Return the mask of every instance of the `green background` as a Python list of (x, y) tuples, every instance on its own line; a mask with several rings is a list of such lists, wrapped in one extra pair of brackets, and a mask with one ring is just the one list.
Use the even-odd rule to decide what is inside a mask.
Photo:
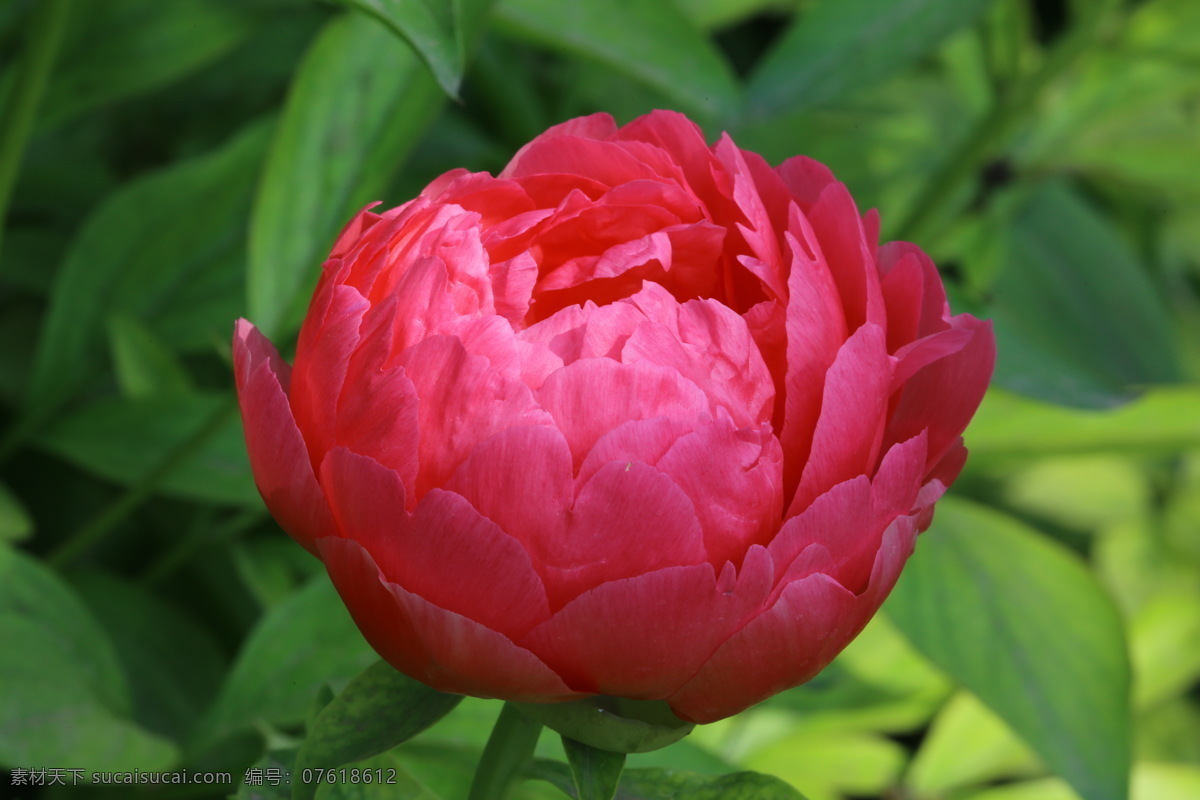
[[(821, 677), (660, 751), (630, 757), (622, 797), (790, 797), (900, 800), (1189, 800), (1200, 796), (1200, 8), (1194, 0), (496, 0), (9, 0), (0, 4), (0, 652), (0, 767), (102, 770), (229, 770), (238, 781), (250, 765), (288, 764), (314, 710), (374, 660), (319, 567), (266, 516), (248, 471), (232, 391), (229, 344), (233, 319), (246, 315), (282, 344), (292, 340), (321, 259), (344, 220), (371, 199), (398, 204), (453, 167), (497, 171), (526, 140), (560, 120), (603, 109), (624, 122), (653, 108), (674, 108), (775, 163), (799, 152), (826, 162), (863, 207), (881, 210), (884, 237), (916, 240), (939, 263), (956, 308), (994, 319), (1000, 351), (995, 384), (966, 435), (972, 457), (881, 616)], [(366, 764), (400, 770), (401, 785), (320, 791), (318, 797), (461, 798), (500, 703), (467, 699), (436, 726)], [(284, 797), (283, 788), (220, 786), (11, 789), (15, 797)], [(520, 797), (561, 797), (557, 767), (539, 761), (540, 780), (518, 786)], [(545, 734), (538, 755), (562, 760), (561, 743)], [(778, 778), (707, 778), (747, 769)]]

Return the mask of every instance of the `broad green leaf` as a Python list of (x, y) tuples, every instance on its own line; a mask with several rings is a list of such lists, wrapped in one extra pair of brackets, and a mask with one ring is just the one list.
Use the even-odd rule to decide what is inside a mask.
[(414, 49), (430, 70), (444, 92), (456, 99), (465, 64), (465, 54), (455, 17), (457, 3), (440, 0), (340, 0), (345, 4), (355, 7), (373, 16), (402, 38)]
[(827, 0), (798, 15), (790, 28), (752, 73), (746, 92), (752, 120), (815, 108), (843, 99), (852, 92), (888, 78), (940, 45), (949, 34), (972, 23), (986, 8), (990, 0)]
[(1111, 407), (1151, 385), (1177, 380), (1176, 352), (1167, 305), (1127, 243), (1079, 195), (1062, 184), (1050, 183), (1037, 188), (1017, 215), (1007, 239), (1007, 256), (992, 288), (995, 299), (990, 309), (995, 326), (999, 354), (995, 380), (1005, 387), (1043, 399), (1087, 407)]
[[(255, 124), (216, 152), (172, 166), (124, 185), (92, 214), (74, 240), (56, 282), (39, 343), (33, 374), (26, 398), (25, 416), (40, 420), (46, 419), (99, 370), (104, 326), (111, 314), (127, 313), (154, 328), (158, 321), (171, 318), (175, 310), (198, 300), (189, 292), (192, 282), (214, 272), (222, 272), (236, 258), (251, 195), (252, 182), (266, 142), (266, 128)], [(227, 316), (219, 321), (221, 340), (231, 335)]]
[(76, 3), (77, 16), (48, 90), (41, 122), (43, 128), (56, 126), (91, 109), (165, 86), (217, 60), (250, 34), (257, 20), (245, 3), (204, 0), (105, 0), (101, 2)]
[(4, 483), (0, 483), (0, 543), (20, 541), (28, 537), (34, 531), (34, 523), (28, 512), (17, 496)]
[(35, 439), (36, 444), (92, 473), (129, 486), (152, 479), (168, 458), (208, 428), (212, 431), (183, 462), (175, 466), (163, 477), (158, 490), (168, 494), (191, 499), (261, 508), (261, 501), (254, 486), (238, 417), (228, 394), (195, 393), (138, 399), (110, 398), (100, 399), (56, 420)]
[(108, 334), (115, 374), (123, 396), (136, 399), (165, 394), (185, 394), (191, 389), (191, 378), (174, 353), (156, 335), (137, 319), (125, 313), (111, 315), (108, 324)]
[(249, 729), (259, 719), (273, 726), (295, 724), (305, 719), (313, 695), (325, 684), (342, 685), (377, 659), (354, 625), (342, 602), (326, 576), (320, 575), (289, 600), (272, 609), (251, 632), (193, 741), (196, 750), (203, 750), (223, 737)]
[(940, 501), (935, 526), (924, 536), (885, 609), (917, 647), (1000, 715), (1041, 757), (1047, 766), (1091, 800), (1123, 800), (1127, 797), (1130, 757), (1130, 674), (1121, 622), (1113, 604), (1083, 566), (1073, 556), (1007, 516), (952, 498)]
[(579, 800), (612, 800), (616, 793), (621, 775), (624, 769), (626, 757), (624, 753), (616, 753), (595, 748), (564, 736), (562, 742)]
[(116, 646), (117, 655), (130, 679), (134, 717), (147, 728), (178, 740), (185, 738), (218, 688), (225, 666), (220, 647), (212, 633), (194, 617), (161, 598), (131, 583), (97, 571), (74, 576), (73, 582), (80, 595), (108, 632)]
[(905, 762), (905, 752), (899, 744), (882, 736), (862, 733), (814, 732), (793, 733), (778, 740), (743, 759), (742, 764), (751, 769), (776, 776), (803, 790), (810, 800), (840, 800), (844, 795), (873, 796), (884, 794), (887, 789), (897, 783)]
[(362, 207), (379, 198), (391, 177), (439, 109), (443, 98), (432, 78), (409, 48), (398, 46), (394, 36), (374, 20), (355, 12), (330, 20), (300, 64), (271, 146), (253, 209), (248, 252), (247, 296), (250, 319), (269, 336), (288, 333), (298, 321), (319, 267), (338, 230)]
[(1036, 775), (1042, 771), (1041, 764), (1024, 743), (1014, 735), (1005, 723), (969, 692), (961, 692), (948, 702), (933, 722), (913, 760), (904, 780), (905, 785), (917, 796), (933, 796), (950, 795), (954, 789), (982, 784), (999, 779)]
[(1101, 453), (1168, 454), (1200, 447), (1200, 387), (1158, 387), (1127, 404), (1112, 410), (1071, 409), (995, 389), (990, 390), (964, 435), (974, 461)]
[[(786, 783), (774, 777), (753, 772), (739, 772), (718, 776), (706, 776), (680, 771), (647, 768), (625, 770), (615, 796), (616, 800), (805, 800), (804, 796)], [(580, 800), (575, 788), (571, 772), (567, 765), (538, 758), (528, 771), (528, 777), (546, 781), (557, 787), (576, 800)]]
[[(404, 675), (384, 661), (378, 661), (354, 678), (341, 693), (318, 714), (296, 758), (296, 770), (311, 768), (332, 768), (359, 761), (389, 750), (432, 725), (453, 709), (463, 698), (459, 695), (451, 695), (436, 691)], [(293, 800), (310, 800), (315, 792), (316, 785), (296, 783), (293, 788)]]
[(644, 2), (640, 0), (501, 0), (496, 9), (497, 27), (511, 34), (550, 48), (592, 59), (647, 85), (679, 104), (680, 109), (704, 120), (726, 119), (735, 114), (740, 104), (739, 90), (730, 67), (718, 49), (670, 2)]
[(79, 599), (55, 574), (22, 553), (0, 547), (0, 638), (4, 643), (0, 657), (0, 762), (9, 765), (59, 765), (90, 770), (163, 770), (175, 762), (179, 753), (170, 742), (145, 730), (129, 720), (130, 694), (110, 641)]

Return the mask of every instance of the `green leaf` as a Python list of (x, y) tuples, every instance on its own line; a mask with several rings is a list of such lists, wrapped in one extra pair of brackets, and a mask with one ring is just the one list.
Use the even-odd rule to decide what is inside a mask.
[(946, 704), (933, 723), (923, 741), (905, 777), (905, 785), (910, 788), (915, 796), (950, 796), (955, 789), (1007, 778), (1024, 777), (1039, 774), (1042, 770), (1040, 763), (1025, 744), (1013, 734), (1008, 726), (969, 692), (961, 692)]
[[(38, 436), (35, 444), (92, 473), (131, 487), (149, 480), (171, 454), (195, 436), (232, 402), (226, 394), (199, 393), (138, 399), (103, 398), (55, 421)], [(196, 453), (165, 475), (159, 488), (162, 492), (183, 498), (261, 508), (261, 500), (254, 485), (237, 414), (228, 412), (226, 421), (200, 445)]]
[[(103, 327), (111, 314), (125, 313), (154, 326), (197, 299), (188, 292), (192, 280), (224, 269), (237, 256), (254, 176), (266, 142), (266, 127), (253, 125), (215, 153), (177, 164), (129, 183), (110, 196), (87, 220), (72, 244), (56, 282), (40, 339), (25, 408), (26, 419), (46, 420), (99, 369)], [(229, 336), (229, 319), (219, 320), (221, 339)]]
[(89, 770), (162, 770), (173, 764), (179, 755), (172, 743), (141, 728), (129, 720), (130, 694), (110, 640), (72, 591), (54, 574), (23, 553), (0, 547), (0, 642), (0, 684), (3, 688), (3, 700), (0, 704), (0, 762), (9, 765), (53, 764)]
[(1200, 447), (1200, 421), (1195, 412), (1200, 405), (1200, 387), (1157, 387), (1118, 409), (1096, 410), (1066, 408), (995, 389), (990, 390), (964, 436), (974, 462), (1020, 458), (1099, 453), (1168, 454)]
[(106, 0), (100, 3), (78, 3), (78, 20), (64, 48), (60, 64), (50, 84), (42, 120), (43, 127), (53, 127), (91, 109), (167, 85), (217, 60), (250, 34), (256, 20), (243, 4), (206, 0)]
[(34, 523), (28, 512), (20, 500), (4, 483), (0, 483), (0, 544), (4, 543), (20, 541), (27, 538), (34, 531)]
[(680, 109), (706, 120), (730, 119), (740, 107), (740, 93), (731, 68), (718, 49), (670, 2), (644, 2), (640, 0), (501, 0), (496, 9), (497, 25), (508, 33), (549, 48), (595, 60), (654, 89), (680, 105)]
[(359, 209), (378, 198), (392, 175), (439, 109), (444, 97), (411, 50), (397, 46), (393, 35), (372, 19), (351, 12), (329, 22), (300, 64), (270, 150), (253, 209), (250, 234), (247, 291), (249, 318), (270, 337), (288, 333), (298, 321), (321, 262), (341, 226)]
[[(622, 777), (615, 798), (619, 800), (806, 800), (802, 794), (778, 778), (753, 772), (740, 772), (718, 776), (706, 776), (680, 771), (647, 768), (627, 770)], [(527, 776), (551, 783), (573, 798), (579, 800), (570, 769), (564, 764), (543, 759), (536, 759)]]
[(1002, 386), (1043, 399), (1086, 407), (1109, 407), (1129, 399), (1150, 384), (1175, 381), (1178, 377), (1176, 349), (1171, 330), (1169, 308), (1129, 246), (1096, 211), (1064, 184), (1048, 183), (1035, 190), (1015, 219), (1008, 238), (1007, 257), (992, 289), (995, 299), (990, 309), (995, 326), (999, 355), (995, 378)]
[(409, 44), (426, 64), (442, 89), (449, 96), (456, 99), (465, 64), (465, 54), (455, 17), (457, 3), (446, 2), (442, 0), (341, 0), (346, 4), (357, 8), (376, 18)]
[(948, 35), (976, 20), (988, 5), (989, 0), (827, 0), (800, 14), (775, 47), (765, 56), (750, 78), (746, 93), (753, 120), (820, 107), (842, 99), (854, 91), (886, 79), (937, 47)]
[(940, 501), (935, 525), (919, 542), (916, 552), (885, 608), (918, 648), (991, 707), (1040, 755), (1047, 765), (1090, 800), (1124, 800), (1127, 796), (1130, 759), (1130, 674), (1121, 621), (1108, 596), (1074, 557), (1009, 517), (953, 498)]
[(72, 578), (80, 595), (107, 630), (116, 646), (117, 655), (130, 681), (134, 717), (151, 730), (181, 740), (186, 736), (218, 688), (225, 666), (220, 646), (212, 634), (197, 619), (163, 599), (133, 584), (100, 572), (87, 572)]
[(666, 703), (661, 701), (644, 701), (598, 696), (570, 702), (545, 704), (511, 702), (522, 714), (562, 735), (611, 752), (632, 753), (649, 752), (669, 745), (685, 737), (695, 726), (677, 718)]
[(108, 322), (108, 334), (116, 377), (123, 395), (132, 399), (165, 394), (185, 394), (191, 389), (191, 379), (173, 352), (150, 329), (129, 314), (119, 313), (111, 316)]
[(803, 786), (812, 800), (838, 800), (846, 795), (867, 797), (882, 795), (897, 782), (905, 763), (905, 753), (902, 747), (892, 740), (879, 735), (849, 732), (800, 731), (777, 740), (741, 760), (742, 765), (760, 772), (776, 776), (794, 786)]
[[(378, 661), (360, 674), (330, 703), (319, 713), (296, 759), (296, 770), (311, 768), (333, 768), (365, 759), (391, 749), (432, 725), (448, 713), (462, 700), (461, 696), (438, 692), (404, 675), (384, 661)], [(311, 800), (316, 790), (316, 785), (298, 782), (293, 785), (293, 800)]]
[(610, 800), (614, 798), (625, 763), (625, 754), (612, 752), (598, 749), (564, 736), (562, 742), (576, 789), (580, 800)]
[(206, 715), (193, 741), (194, 750), (200, 751), (226, 736), (250, 729), (258, 719), (272, 725), (291, 725), (305, 720), (313, 695), (325, 684), (343, 685), (376, 658), (352, 622), (342, 601), (325, 575), (316, 578), (289, 600), (272, 609), (249, 635), (214, 704)]

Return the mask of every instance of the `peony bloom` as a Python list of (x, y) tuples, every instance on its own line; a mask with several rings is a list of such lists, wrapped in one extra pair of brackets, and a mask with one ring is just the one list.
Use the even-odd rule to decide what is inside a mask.
[(380, 214), (365, 209), (346, 226), (326, 262), (290, 368), (252, 324), (239, 320), (234, 343), (238, 389), (250, 458), (260, 492), (280, 525), (322, 561), (369, 643), (396, 668), (442, 691), (534, 702), (600, 695), (664, 700), (686, 721), (713, 722), (811, 678), (856, 635), (880, 606), (966, 455), (960, 436), (984, 394), (995, 361), (991, 326), (968, 315), (951, 316), (936, 268), (919, 247), (898, 241), (879, 246), (877, 214), (860, 215), (845, 186), (818, 162), (796, 156), (775, 169), (725, 136), (710, 148), (698, 128), (681, 115), (657, 111), (619, 128), (603, 113), (559, 124), (523, 147), (499, 176), (457, 170), (439, 177), (411, 202)]

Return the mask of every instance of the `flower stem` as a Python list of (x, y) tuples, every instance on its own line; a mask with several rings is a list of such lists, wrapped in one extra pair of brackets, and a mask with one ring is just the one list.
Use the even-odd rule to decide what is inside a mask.
[(505, 703), (484, 750), (473, 780), (468, 800), (503, 800), (510, 786), (523, 770), (530, 760), (542, 728), (541, 724), (528, 719), (511, 704)]
[(25, 149), (55, 60), (60, 46), (73, 0), (44, 0), (33, 11), (25, 50), (5, 113), (5, 124), (0, 126), (0, 235), (2, 235), (9, 202)]

